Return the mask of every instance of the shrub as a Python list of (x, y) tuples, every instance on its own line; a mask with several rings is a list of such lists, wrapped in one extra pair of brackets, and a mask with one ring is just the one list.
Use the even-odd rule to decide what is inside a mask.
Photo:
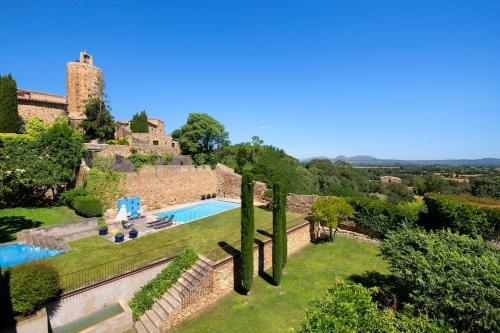
[(217, 196), (217, 194), (216, 193), (212, 193), (212, 198), (216, 198)]
[(87, 191), (84, 187), (81, 187), (72, 189), (66, 191), (61, 194), (60, 199), (61, 203), (67, 206), (74, 208), (74, 202), (77, 197), (89, 195)]
[(99, 231), (107, 231), (108, 229), (108, 227), (103, 225), (104, 226), (100, 226), (99, 229)]
[(414, 226), (418, 220), (422, 208), (420, 205), (408, 204), (392, 205), (377, 199), (366, 197), (348, 199), (350, 203), (353, 207), (355, 212), (354, 217), (357, 225), (363, 229), (370, 235), (379, 238), (384, 238), (389, 231), (396, 230), (404, 226)]
[(206, 198), (206, 196), (205, 195), (201, 195), (201, 200), (205, 200)]
[(87, 172), (85, 182), (85, 188), (89, 194), (99, 199), (104, 206), (105, 207), (109, 207), (116, 204), (116, 200), (120, 197), (124, 196), (125, 192), (124, 181), (124, 175), (117, 172), (114, 172), (106, 168), (102, 165), (96, 165)]
[(207, 199), (211, 199), (211, 194), (207, 194), (206, 197)]
[(101, 216), (103, 211), (103, 207), (100, 201), (96, 197), (89, 195), (85, 196), (81, 196), (77, 197), (74, 201), (74, 208), (77, 213), (85, 217), (96, 217)]
[(448, 228), (453, 231), (473, 237), (481, 236), (487, 239), (497, 238), (500, 221), (500, 209), (488, 207), (480, 201), (473, 198), (459, 196), (432, 194), (427, 194), (424, 199), (428, 209), (428, 213), (424, 225), (429, 229), (437, 229)]
[(308, 333), (335, 332), (421, 332), (445, 332), (450, 331), (429, 321), (422, 317), (409, 317), (405, 315), (396, 313), (388, 309), (384, 310), (379, 309), (376, 304), (372, 300), (374, 290), (367, 289), (359, 284), (337, 280), (334, 286), (328, 290), (325, 296), (314, 301), (307, 307), (305, 319), (300, 322), (300, 332)]
[(476, 239), (442, 230), (429, 233), (419, 230), (400, 230), (396, 232), (391, 232), (381, 246), (381, 252), (388, 261), (392, 271), (400, 276), (409, 294), (410, 299), (416, 313), (426, 313), (430, 318), (448, 321), (460, 331), (464, 330), (474, 332), (494, 331), (498, 328), (500, 296), (500, 250), (480, 239)]
[(17, 265), (7, 270), (4, 274), (8, 274), (8, 278), (10, 287), (10, 294), (13, 311), (16, 318), (24, 317), (32, 314), (37, 310), (41, 308), (49, 301), (55, 298), (59, 293), (59, 276), (56, 270), (51, 264), (45, 261), (34, 261), (25, 264)]
[(160, 158), (157, 154), (149, 154), (137, 153), (133, 153), (129, 158), (132, 162), (133, 163), (136, 170), (138, 170), (147, 165), (155, 165)]
[(196, 262), (197, 258), (197, 254), (191, 249), (187, 249), (178, 256), (152, 280), (134, 294), (133, 298), (129, 301), (129, 305), (132, 311), (134, 321), (138, 320), (138, 318), (148, 310), (151, 309), (157, 299), (161, 298), (168, 289), (177, 282), (180, 276)]

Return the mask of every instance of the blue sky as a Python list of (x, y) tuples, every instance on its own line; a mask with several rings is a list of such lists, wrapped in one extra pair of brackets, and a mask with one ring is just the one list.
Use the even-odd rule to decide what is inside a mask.
[(231, 142), (248, 141), (253, 134), (297, 157), (367, 154), (382, 158), (423, 159), (500, 157), (500, 1), (462, 0), (418, 1), (217, 1), (12, 1), (0, 0), (2, 23), (2, 40), (0, 54), (0, 73), (11, 72), (17, 80), (19, 88), (65, 94), (65, 63), (78, 57), (78, 52), (84, 49), (94, 56), (95, 64), (103, 69), (113, 113), (116, 119), (129, 119), (136, 112), (145, 109), (148, 115), (164, 119), (168, 132), (182, 125), (190, 112), (206, 112), (222, 122), (230, 133)]

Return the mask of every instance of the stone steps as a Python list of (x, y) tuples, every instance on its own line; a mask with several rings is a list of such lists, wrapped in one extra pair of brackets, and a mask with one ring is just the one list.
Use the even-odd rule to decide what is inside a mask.
[(184, 299), (207, 275), (211, 274), (212, 269), (210, 263), (206, 261), (203, 257), (199, 257), (195, 264), (188, 270), (184, 272), (176, 283), (169, 288), (161, 298), (156, 301), (152, 308), (144, 313), (134, 325), (138, 333), (159, 333), (162, 325), (172, 313), (182, 309)]

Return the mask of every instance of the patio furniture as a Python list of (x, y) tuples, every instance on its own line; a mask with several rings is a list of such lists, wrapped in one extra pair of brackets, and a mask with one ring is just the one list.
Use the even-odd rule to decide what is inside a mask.
[(174, 219), (174, 215), (171, 215), (168, 219), (161, 223), (156, 224), (151, 228), (158, 229), (164, 228), (170, 226), (174, 224), (173, 219)]
[(148, 227), (151, 227), (157, 224), (159, 224), (164, 222), (168, 219), (164, 217), (161, 217), (156, 220), (146, 223), (147, 228)]
[(122, 221), (122, 226), (124, 229), (128, 229), (134, 226), (134, 223), (126, 221)]

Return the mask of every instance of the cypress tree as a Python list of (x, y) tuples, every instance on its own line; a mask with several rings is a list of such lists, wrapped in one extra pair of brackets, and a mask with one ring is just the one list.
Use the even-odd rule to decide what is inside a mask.
[(135, 114), (130, 122), (130, 128), (133, 134), (134, 133), (147, 133), (149, 132), (148, 119), (147, 115), (145, 111), (141, 111), (140, 113)]
[(287, 250), (287, 219), (286, 215), (287, 197), (286, 192), (283, 192), (283, 196), (282, 205), (283, 207), (282, 212), (283, 210), (282, 217), (282, 225), (281, 223), (282, 229), (282, 234), (283, 246), (282, 244), (283, 250), (283, 268), (285, 267), (287, 260), (288, 253)]
[(241, 192), (241, 256), (242, 278), (241, 285), (247, 294), (251, 289), (253, 281), (253, 271), (254, 267), (253, 258), (254, 224), (253, 187), (254, 189), (253, 178), (251, 173), (247, 171), (242, 175)]
[(18, 112), (17, 87), (16, 82), (10, 73), (6, 76), (0, 76), (0, 132), (7, 133), (19, 133), (22, 125), (22, 120)]
[(281, 281), (282, 277), (283, 261), (283, 257), (284, 253), (283, 248), (284, 241), (283, 228), (284, 200), (284, 192), (282, 188), (279, 184), (275, 184), (273, 188), (273, 228), (272, 251), (272, 260), (273, 278), (275, 285), (279, 285)]

